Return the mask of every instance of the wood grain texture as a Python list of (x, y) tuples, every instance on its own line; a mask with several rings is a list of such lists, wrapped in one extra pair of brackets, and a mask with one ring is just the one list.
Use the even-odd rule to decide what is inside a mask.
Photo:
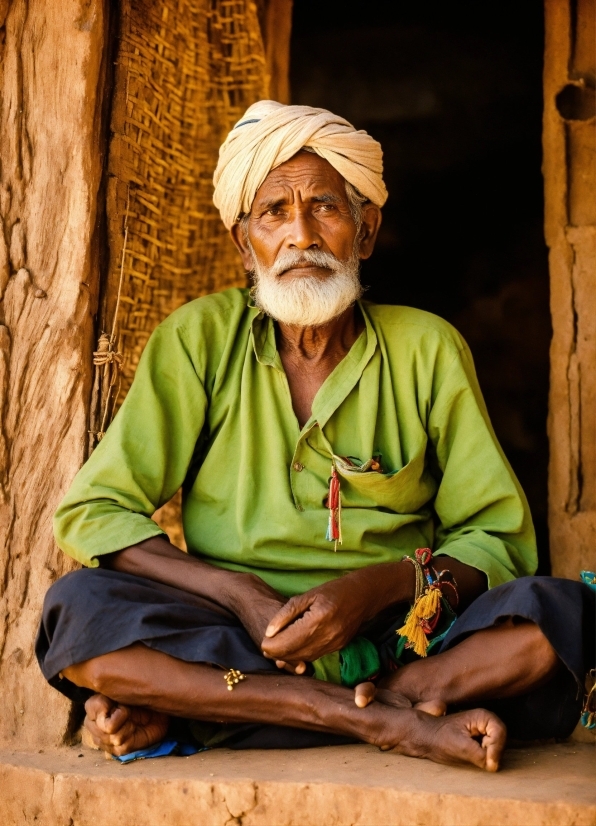
[(0, 498), (0, 591), (2, 618), (0, 626), (0, 680), (2, 699), (0, 740), (38, 747), (59, 742), (65, 733), (70, 704), (45, 684), (34, 656), (34, 640), (45, 591), (59, 576), (74, 567), (54, 545), (51, 521), (53, 512), (86, 455), (94, 313), (96, 309), (99, 277), (97, 262), (97, 197), (102, 175), (101, 122), (106, 23), (103, 0), (6, 0), (0, 3)]
[(269, 98), (286, 104), (290, 103), (289, 71), (290, 67), (290, 40), (291, 36), (293, 0), (261, 0), (259, 14), (265, 51), (267, 84)]
[(546, 41), (544, 83), (545, 100), (544, 125), (545, 229), (549, 252), (553, 330), (549, 411), (550, 463), (549, 472), (549, 517), (552, 570), (555, 575), (576, 578), (580, 569), (596, 569), (596, 322), (596, 166), (596, 117), (594, 113), (594, 88), (596, 76), (596, 0), (580, 0), (572, 5), (570, 0), (546, 0)]

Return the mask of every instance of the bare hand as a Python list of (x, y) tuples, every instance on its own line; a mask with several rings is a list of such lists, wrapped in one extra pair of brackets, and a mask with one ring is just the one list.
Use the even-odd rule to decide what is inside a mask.
[(142, 707), (135, 707), (118, 704), (102, 694), (94, 694), (85, 704), (86, 716), (84, 724), (96, 746), (113, 755), (122, 756), (136, 750), (150, 747), (164, 739), (167, 733), (169, 722), (168, 715)]
[(367, 566), (319, 586), (301, 595), (294, 596), (281, 608), (268, 625), (261, 646), (266, 655), (289, 661), (313, 661), (326, 654), (338, 651), (356, 636), (363, 624), (372, 619), (389, 606), (413, 598), (415, 587), (415, 573), (412, 565), (402, 561)]
[(389, 742), (380, 746), (383, 751), (395, 750), (416, 757), (424, 757), (439, 763), (456, 764), (470, 763), (491, 772), (496, 772), (499, 767), (500, 759), (506, 743), (507, 731), (503, 722), (494, 714), (484, 709), (473, 709), (438, 718), (418, 712), (409, 738), (404, 738), (398, 743), (393, 744)]
[(292, 597), (277, 612), (268, 625), (261, 646), (265, 655), (280, 660), (295, 662), (300, 661), (311, 662), (326, 654), (339, 650), (355, 637), (364, 620), (371, 615), (369, 595), (359, 585), (357, 577), (348, 576), (328, 582), (303, 594)]
[[(254, 642), (259, 647), (269, 621), (286, 602), (286, 598), (267, 585), (261, 578), (255, 575), (221, 569), (176, 548), (164, 536), (157, 536), (111, 554), (102, 555), (101, 562), (102, 567), (151, 579), (214, 601), (238, 617)], [(304, 663), (280, 662), (280, 667), (301, 673), (306, 669)]]
[[(286, 598), (272, 588), (256, 575), (246, 574), (239, 577), (240, 586), (237, 591), (237, 598), (235, 608), (237, 616), (257, 646), (261, 649), (261, 643), (267, 627), (273, 618), (286, 603)], [(302, 674), (306, 671), (306, 663), (300, 659), (295, 661), (288, 659), (275, 658), (277, 667), (291, 673)]]

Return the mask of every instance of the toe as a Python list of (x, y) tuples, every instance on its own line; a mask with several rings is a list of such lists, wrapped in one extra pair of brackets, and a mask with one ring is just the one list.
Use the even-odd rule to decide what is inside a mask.
[(357, 707), (364, 708), (370, 704), (375, 699), (376, 689), (374, 683), (367, 681), (356, 686), (355, 691), (355, 703)]
[(422, 701), (413, 706), (415, 709), (426, 713), (436, 717), (441, 717), (445, 715), (447, 711), (447, 707), (445, 703), (439, 700)]

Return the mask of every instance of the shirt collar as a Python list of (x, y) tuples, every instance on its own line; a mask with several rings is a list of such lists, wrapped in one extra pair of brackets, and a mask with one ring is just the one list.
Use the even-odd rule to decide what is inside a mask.
[(357, 303), (365, 323), (364, 329), (347, 354), (328, 377), (318, 391), (313, 402), (311, 417), (305, 426), (306, 430), (316, 422), (322, 428), (359, 381), (366, 367), (372, 358), (377, 348), (378, 340), (367, 311), (366, 304), (359, 301)]
[(251, 327), (253, 346), (256, 358), (258, 362), (267, 366), (274, 366), (278, 369), (284, 370), (277, 351), (275, 332), (273, 320), (257, 307), (254, 302), (252, 295), (249, 294), (247, 305), (249, 309), (254, 315)]
[[(365, 327), (346, 355), (325, 381), (317, 393), (313, 402), (312, 415), (303, 429), (308, 430), (317, 422), (322, 428), (328, 420), (358, 382), (363, 372), (376, 350), (378, 341), (367, 311), (366, 303), (359, 301), (357, 303), (364, 320)], [(249, 297), (248, 308), (255, 313), (251, 326), (254, 351), (258, 362), (264, 365), (273, 367), (283, 372), (283, 367), (277, 348), (274, 321), (255, 306), (253, 299)]]

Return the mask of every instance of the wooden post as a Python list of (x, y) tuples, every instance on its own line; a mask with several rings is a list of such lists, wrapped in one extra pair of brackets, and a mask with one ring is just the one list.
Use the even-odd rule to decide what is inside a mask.
[(0, 628), (0, 681), (1, 689), (0, 740), (24, 748), (60, 742), (66, 730), (70, 704), (44, 682), (33, 654), (34, 638), (45, 591), (59, 576), (74, 567), (54, 545), (51, 521), (55, 508), (86, 456), (89, 399), (92, 370), (93, 321), (99, 285), (97, 204), (102, 172), (102, 110), (105, 68), (106, 19), (103, 0), (5, 0), (0, 3), (0, 445), (0, 590), (2, 613)]
[(553, 336), (551, 351), (551, 385), (549, 411), (550, 462), (549, 477), (549, 517), (553, 575), (577, 578), (580, 569), (596, 570), (596, 113), (594, 89), (596, 78), (596, 0), (546, 0), (546, 38), (544, 83), (545, 101), (544, 124), (544, 169), (546, 208), (545, 225), (547, 242), (550, 249), (551, 301)]
[(289, 73), (290, 63), (290, 40), (291, 36), (293, 0), (261, 0), (260, 18), (265, 53), (268, 94), (271, 99), (284, 103), (290, 103)]

